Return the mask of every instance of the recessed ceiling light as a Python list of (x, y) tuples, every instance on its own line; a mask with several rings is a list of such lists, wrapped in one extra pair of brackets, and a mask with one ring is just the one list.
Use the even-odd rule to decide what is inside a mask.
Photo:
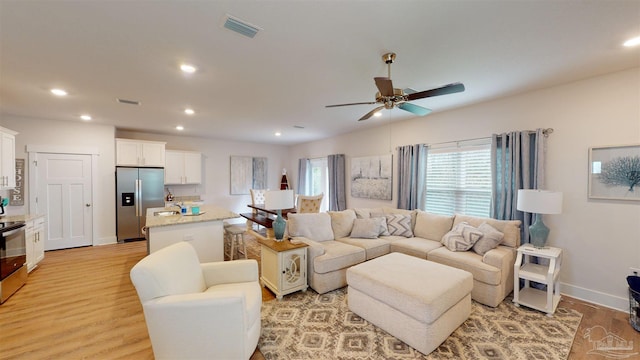
[(184, 111), (185, 114), (189, 115), (193, 115), (195, 112), (194, 110), (190, 108), (186, 108)]
[(181, 64), (180, 67), (181, 71), (185, 72), (190, 74), (196, 72), (197, 68), (195, 66), (188, 64)]
[(378, 117), (382, 116), (382, 112), (381, 111), (377, 111), (379, 112), (374, 113), (374, 116)]
[(281, 134), (280, 132), (275, 132), (275, 134), (274, 135), (278, 137), (282, 135)]
[(57, 96), (64, 96), (68, 95), (67, 91), (58, 88), (54, 88), (50, 90), (52, 94), (56, 95)]
[(183, 129), (184, 131), (184, 127), (180, 125), (178, 125), (177, 127), (176, 125), (176, 130), (182, 131)]
[(627, 47), (631, 47), (635, 46), (640, 45), (640, 36), (627, 40), (628, 41), (624, 42), (623, 46)]
[(83, 120), (87, 121), (92, 120), (92, 117), (90, 115), (84, 114), (85, 115), (81, 115), (80, 118)]

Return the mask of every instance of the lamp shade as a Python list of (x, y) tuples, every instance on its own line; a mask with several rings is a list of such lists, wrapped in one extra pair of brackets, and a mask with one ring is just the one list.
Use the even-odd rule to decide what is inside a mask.
[(541, 214), (560, 214), (562, 211), (563, 196), (561, 192), (548, 191), (544, 190), (530, 190), (522, 189), (518, 191), (517, 206), (517, 210), (530, 213)]
[(265, 192), (265, 201), (264, 205), (266, 209), (274, 210), (289, 209), (294, 207), (294, 195), (293, 190), (281, 190), (279, 191), (269, 191)]

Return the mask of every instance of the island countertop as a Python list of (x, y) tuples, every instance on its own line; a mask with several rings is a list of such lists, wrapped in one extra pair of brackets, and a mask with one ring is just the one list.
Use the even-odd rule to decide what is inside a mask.
[(239, 215), (228, 210), (212, 205), (202, 205), (200, 208), (200, 215), (183, 215), (179, 214), (166, 216), (160, 216), (154, 215), (155, 212), (162, 211), (178, 211), (180, 210), (177, 206), (166, 208), (148, 208), (146, 216), (146, 227), (149, 228), (153, 227), (174, 225), (181, 224), (187, 224), (211, 221), (220, 221), (239, 217)]

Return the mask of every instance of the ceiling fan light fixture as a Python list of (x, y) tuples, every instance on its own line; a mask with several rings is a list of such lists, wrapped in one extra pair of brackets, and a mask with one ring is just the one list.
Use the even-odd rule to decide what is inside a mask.
[(379, 111), (375, 113), (374, 114), (375, 117), (379, 117), (382, 116), (382, 112), (380, 111)]

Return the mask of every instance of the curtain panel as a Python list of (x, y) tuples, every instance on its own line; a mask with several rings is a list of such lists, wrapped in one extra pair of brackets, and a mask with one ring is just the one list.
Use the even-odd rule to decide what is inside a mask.
[(298, 179), (297, 194), (303, 195), (307, 195), (307, 188), (310, 182), (308, 173), (309, 163), (309, 158), (300, 158), (298, 164)]
[(328, 174), (329, 184), (328, 205), (330, 211), (340, 211), (346, 209), (346, 196), (345, 189), (346, 185), (345, 164), (345, 154), (336, 154), (327, 156), (328, 164)]
[(426, 174), (428, 147), (424, 144), (417, 144), (415, 145), (409, 145), (398, 147), (397, 159), (398, 163), (398, 198), (397, 207), (400, 209), (406, 209), (410, 210), (419, 209), (424, 209), (426, 200), (425, 196)]
[(491, 216), (496, 219), (505, 220), (522, 220), (522, 242), (529, 242), (529, 227), (533, 220), (531, 214), (521, 212), (517, 210), (517, 189), (544, 189), (544, 172), (546, 137), (542, 128), (535, 131), (514, 131), (507, 133), (492, 135), (491, 159), (492, 167), (492, 195)]

